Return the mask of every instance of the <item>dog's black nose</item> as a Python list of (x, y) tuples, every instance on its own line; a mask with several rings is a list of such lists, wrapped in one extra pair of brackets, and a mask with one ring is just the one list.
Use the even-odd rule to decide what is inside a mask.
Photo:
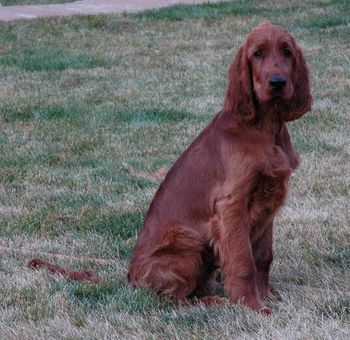
[(277, 76), (272, 76), (270, 80), (269, 81), (270, 86), (275, 90), (280, 90), (284, 88), (287, 82), (286, 78), (282, 76), (276, 75)]

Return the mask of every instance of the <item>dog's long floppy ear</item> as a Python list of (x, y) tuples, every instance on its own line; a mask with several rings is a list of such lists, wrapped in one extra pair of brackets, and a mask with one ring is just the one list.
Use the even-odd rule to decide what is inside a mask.
[(238, 52), (233, 64), (230, 67), (228, 73), (228, 88), (226, 94), (223, 110), (232, 114), (241, 116), (243, 121), (248, 122), (252, 120), (255, 116), (255, 111), (253, 99), (253, 91), (251, 70), (247, 55), (245, 46), (243, 45)]
[(312, 101), (312, 97), (310, 87), (309, 70), (302, 52), (294, 40), (296, 54), (295, 57), (293, 69), (293, 77), (294, 93), (290, 101), (290, 105), (286, 113), (285, 121), (291, 121), (297, 119), (307, 112), (311, 110)]

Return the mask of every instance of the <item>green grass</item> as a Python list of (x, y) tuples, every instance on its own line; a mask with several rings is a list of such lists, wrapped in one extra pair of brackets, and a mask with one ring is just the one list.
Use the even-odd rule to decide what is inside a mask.
[(23, 5), (39, 5), (62, 3), (64, 3), (76, 1), (77, 0), (0, 0), (0, 3), (4, 6)]
[(92, 58), (90, 56), (80, 53), (70, 54), (66, 51), (62, 51), (56, 48), (46, 51), (39, 51), (33, 48), (29, 48), (24, 51), (20, 58), (9, 55), (1, 57), (0, 61), (0, 65), (7, 66), (16, 66), (26, 71), (61, 71), (70, 68), (90, 68), (105, 65), (105, 61)]
[[(350, 28), (349, 1), (270, 1), (235, 1), (197, 6), (181, 5), (129, 15), (114, 16), (110, 15), (41, 19), (0, 24), (0, 246), (20, 250), (12, 254), (0, 254), (0, 338), (168, 338), (345, 339), (349, 334), (350, 309), (349, 296), (350, 249), (349, 212), (350, 69), (349, 64)], [(275, 229), (275, 258), (271, 281), (282, 300), (271, 304), (275, 316), (265, 318), (239, 306), (211, 308), (173, 306), (155, 294), (143, 289), (135, 289), (125, 284), (127, 269), (137, 232), (164, 173), (191, 141), (221, 108), (226, 84), (226, 72), (244, 38), (254, 26), (266, 19), (289, 29), (299, 40), (311, 69), (314, 100), (313, 112), (290, 124), (291, 135), (303, 161), (292, 180), (288, 202), (278, 218)], [(31, 272), (24, 267), (28, 257), (22, 253), (28, 249), (69, 255), (116, 259), (106, 266), (89, 263), (55, 261), (76, 268), (92, 268), (107, 281), (85, 286), (44, 272)]]

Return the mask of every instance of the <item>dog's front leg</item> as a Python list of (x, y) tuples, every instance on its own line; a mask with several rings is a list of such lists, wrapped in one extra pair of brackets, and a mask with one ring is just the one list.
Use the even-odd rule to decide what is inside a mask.
[(231, 210), (229, 214), (222, 219), (219, 246), (219, 251), (220, 263), (224, 281), (225, 290), (232, 301), (246, 305), (251, 308), (266, 314), (270, 314), (273, 312), (263, 304), (258, 295), (256, 277), (256, 268), (251, 245), (249, 231), (249, 226), (242, 217), (242, 211), (234, 215)]
[(252, 243), (252, 247), (257, 273), (257, 286), (258, 292), (261, 298), (265, 300), (277, 300), (277, 298), (271, 291), (269, 284), (269, 277), (270, 267), (273, 259), (272, 244), (272, 236), (273, 222), (271, 222), (267, 225), (266, 229), (261, 237)]

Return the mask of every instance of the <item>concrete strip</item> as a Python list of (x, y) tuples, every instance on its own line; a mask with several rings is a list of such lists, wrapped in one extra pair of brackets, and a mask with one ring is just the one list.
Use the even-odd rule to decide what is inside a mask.
[(40, 17), (61, 16), (97, 14), (135, 12), (151, 9), (155, 9), (176, 4), (194, 4), (219, 2), (223, 0), (127, 0), (79, 0), (74, 2), (60, 4), (38, 5), (10, 6), (0, 6), (0, 21), (9, 21), (23, 19), (31, 19)]

